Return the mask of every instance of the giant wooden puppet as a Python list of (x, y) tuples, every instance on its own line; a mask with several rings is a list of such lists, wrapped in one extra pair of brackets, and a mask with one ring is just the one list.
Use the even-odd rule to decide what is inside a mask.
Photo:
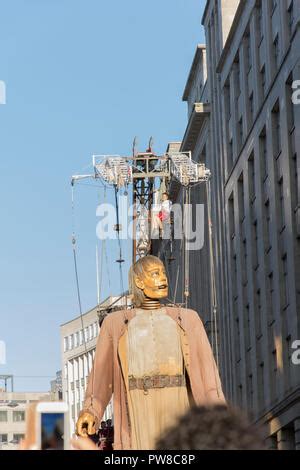
[(109, 314), (105, 319), (100, 330), (93, 367), (89, 379), (84, 406), (77, 421), (77, 434), (84, 436), (95, 432), (113, 394), (114, 424), (114, 449), (154, 449), (156, 440), (160, 434), (193, 404), (202, 404), (225, 403), (218, 372), (210, 345), (201, 320), (196, 312), (190, 309), (162, 306), (159, 300), (168, 296), (168, 281), (163, 263), (155, 256), (147, 256), (138, 260), (130, 269), (129, 280), (135, 308), (130, 310), (123, 310)]

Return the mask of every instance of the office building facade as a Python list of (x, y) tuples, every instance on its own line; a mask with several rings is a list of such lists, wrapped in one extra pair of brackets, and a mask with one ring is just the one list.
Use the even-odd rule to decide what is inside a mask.
[[(209, 331), (212, 295), (211, 282), (211, 259), (214, 259), (217, 306), (218, 359), (224, 390), (229, 401), (247, 411), (254, 422), (267, 423), (268, 444), (270, 448), (285, 449), (300, 449), (300, 366), (295, 359), (295, 348), (300, 337), (300, 211), (299, 207), (300, 129), (300, 106), (297, 91), (297, 83), (300, 79), (300, 2), (291, 0), (243, 0), (239, 1), (207, 0), (202, 21), (206, 37), (206, 50), (198, 46), (184, 96), (188, 104), (189, 119), (181, 150), (191, 150), (193, 159), (204, 162), (211, 171), (212, 243), (212, 255), (208, 246), (209, 239), (206, 230), (204, 247), (198, 254), (191, 251), (189, 273), (191, 295), (188, 304), (200, 313)], [(171, 290), (175, 290), (182, 280), (176, 274), (176, 261), (172, 261), (174, 267), (170, 268)], [(202, 188), (194, 188), (195, 200), (207, 206), (206, 194)], [(182, 201), (181, 190), (173, 190), (170, 186), (173, 202)], [(174, 257), (180, 259), (181, 244), (174, 242)], [(206, 60), (207, 80), (203, 85), (205, 67), (200, 63)]]

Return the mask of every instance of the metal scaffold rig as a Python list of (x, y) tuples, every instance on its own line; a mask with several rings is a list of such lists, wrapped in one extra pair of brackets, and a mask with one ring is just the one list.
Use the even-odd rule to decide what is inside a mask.
[[(153, 196), (158, 184), (162, 182), (168, 187), (172, 179), (177, 180), (186, 190), (197, 183), (206, 182), (210, 179), (210, 171), (201, 163), (195, 163), (191, 158), (191, 152), (184, 152), (166, 153), (162, 155), (156, 155), (152, 149), (152, 138), (150, 140), (148, 149), (144, 152), (137, 151), (135, 138), (133, 146), (132, 156), (108, 155), (93, 155), (93, 173), (72, 176), (72, 186), (78, 181), (89, 178), (100, 179), (105, 183), (114, 187), (116, 194), (123, 187), (126, 191), (131, 184), (133, 189), (133, 205), (134, 209), (133, 220), (133, 262), (141, 257), (151, 254), (151, 235), (152, 231), (150, 215), (154, 201)], [(120, 231), (118, 208), (117, 206), (117, 217), (116, 232)], [(124, 262), (121, 258), (117, 262)]]
[[(72, 190), (72, 206), (74, 211), (74, 185), (82, 180), (89, 179), (100, 180), (105, 188), (109, 186), (115, 190), (116, 221), (115, 228), (119, 245), (119, 258), (115, 261), (119, 264), (120, 282), (122, 294), (124, 296), (122, 264), (125, 260), (123, 259), (120, 236), (121, 227), (118, 200), (118, 193), (122, 191), (127, 195), (130, 187), (132, 188), (133, 205), (132, 262), (136, 262), (140, 258), (153, 253), (152, 226), (153, 221), (151, 214), (156, 203), (154, 195), (161, 186), (167, 190), (171, 187), (173, 181), (180, 185), (182, 189), (183, 215), (183, 238), (181, 248), (183, 279), (183, 290), (182, 294), (183, 304), (187, 307), (190, 294), (190, 274), (188, 242), (189, 229), (192, 215), (190, 208), (191, 201), (190, 196), (192, 188), (200, 184), (206, 184), (210, 262), (211, 295), (212, 303), (211, 315), (212, 335), (212, 345), (218, 364), (217, 311), (217, 303), (215, 279), (214, 257), (212, 239), (211, 196), (211, 190), (210, 186), (211, 172), (203, 163), (194, 162), (191, 157), (191, 152), (168, 152), (162, 155), (155, 154), (152, 147), (153, 141), (151, 137), (147, 150), (143, 152), (137, 151), (137, 142), (135, 137), (133, 144), (131, 156), (109, 155), (93, 155), (92, 160), (93, 173), (73, 175), (71, 180)], [(82, 311), (76, 259), (76, 238), (73, 230), (72, 240), (79, 307), (82, 319)], [(176, 285), (173, 303), (176, 297), (180, 264), (178, 262), (178, 270), (176, 278)], [(98, 266), (97, 268), (97, 284), (99, 277)], [(98, 305), (100, 301), (100, 295), (98, 290)]]

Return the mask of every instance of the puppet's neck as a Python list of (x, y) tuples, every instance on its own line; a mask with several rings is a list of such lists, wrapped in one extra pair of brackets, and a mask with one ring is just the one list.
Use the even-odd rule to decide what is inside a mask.
[(159, 309), (161, 306), (160, 301), (157, 299), (145, 298), (141, 306), (142, 309), (149, 310)]

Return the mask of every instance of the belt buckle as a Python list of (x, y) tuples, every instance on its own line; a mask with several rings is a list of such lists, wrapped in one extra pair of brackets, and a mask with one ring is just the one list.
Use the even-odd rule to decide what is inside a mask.
[(145, 395), (148, 395), (149, 394), (148, 390), (151, 386), (151, 377), (149, 376), (145, 376), (142, 378), (143, 384), (143, 390)]

